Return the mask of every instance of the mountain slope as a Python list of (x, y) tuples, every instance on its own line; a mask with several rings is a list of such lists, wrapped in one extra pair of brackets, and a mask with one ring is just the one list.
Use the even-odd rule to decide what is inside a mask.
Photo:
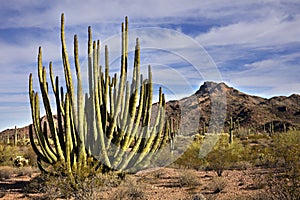
[[(228, 123), (230, 116), (241, 128), (254, 129), (258, 131), (270, 131), (269, 127), (273, 124), (275, 131), (284, 131), (284, 129), (300, 128), (300, 95), (294, 94), (288, 97), (281, 96), (268, 99), (246, 94), (226, 85), (225, 83), (205, 82), (196, 93), (183, 99), (176, 101), (171, 101), (167, 103), (167, 114), (176, 120), (183, 126), (186, 126), (186, 123), (196, 116), (199, 121), (199, 131), (203, 132), (205, 128), (204, 123), (206, 127), (205, 132), (214, 132), (227, 131)], [(189, 113), (182, 112), (182, 107), (189, 107), (185, 110), (189, 110)], [(198, 117), (197, 115), (193, 113), (198, 113)], [(185, 129), (189, 126), (182, 128)], [(175, 116), (174, 113), (178, 113)]]

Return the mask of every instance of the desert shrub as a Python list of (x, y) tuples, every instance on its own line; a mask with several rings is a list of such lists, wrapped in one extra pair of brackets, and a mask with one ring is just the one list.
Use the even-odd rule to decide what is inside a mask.
[(199, 185), (200, 183), (198, 179), (196, 174), (194, 172), (185, 170), (183, 171), (181, 171), (178, 178), (178, 183), (180, 187), (194, 187)]
[(199, 152), (201, 145), (201, 141), (197, 140), (196, 142), (195, 140), (183, 154), (182, 156), (175, 161), (175, 164), (181, 167), (187, 168), (194, 169), (198, 170), (202, 168), (205, 168), (206, 164), (206, 161), (202, 159), (199, 158)]
[(99, 193), (107, 188), (120, 186), (121, 181), (116, 173), (101, 173), (91, 172), (89, 168), (83, 168), (81, 172), (76, 173), (74, 178), (76, 181), (76, 183), (68, 176), (63, 173), (52, 175), (43, 173), (37, 177), (33, 179), (30, 183), (26, 188), (25, 191), (29, 193), (43, 193), (45, 199), (100, 199)]
[(181, 167), (184, 167), (198, 170), (201, 169), (215, 170), (220, 177), (225, 169), (238, 168), (244, 169), (252, 166), (252, 164), (250, 163), (252, 151), (248, 146), (244, 146), (239, 139), (236, 138), (232, 144), (228, 144), (228, 135), (220, 135), (218, 141), (215, 145), (211, 152), (208, 153), (204, 158), (200, 158), (199, 153), (202, 144), (202, 140), (198, 140), (193, 142), (186, 151), (175, 163)]
[(140, 182), (139, 182), (132, 180), (126, 180), (126, 181), (122, 183), (114, 193), (112, 197), (110, 198), (113, 200), (140, 200), (145, 199), (145, 191), (146, 189), (144, 185)]
[(9, 179), (14, 173), (14, 169), (12, 167), (8, 166), (0, 166), (0, 180)]
[(0, 165), (3, 166), (13, 166), (13, 162), (12, 158), (13, 158), (19, 154), (19, 148), (14, 146), (8, 145), (0, 145)]
[(236, 163), (243, 160), (244, 147), (243, 146), (238, 140), (235, 140), (234, 143), (230, 144), (229, 145), (228, 141), (226, 137), (220, 137), (219, 141), (217, 143), (212, 151), (207, 155), (205, 159), (208, 163), (208, 169), (216, 171), (218, 176), (222, 176), (223, 171), (227, 169), (233, 168), (235, 164)]
[(276, 157), (277, 161), (281, 159), (283, 159), (284, 163), (284, 167), (288, 169), (289, 170), (293, 168), (300, 168), (300, 132), (295, 131), (291, 131), (289, 132), (275, 135), (274, 137), (274, 141), (273, 150), (272, 152), (274, 157)]
[(263, 177), (253, 181), (258, 185), (264, 182), (266, 187), (266, 193), (270, 199), (300, 199), (300, 131), (288, 131), (290, 132), (277, 134), (272, 135), (272, 141), (270, 146), (263, 148), (264, 152), (260, 152), (260, 158), (266, 167), (273, 168), (267, 177)]
[(37, 157), (31, 146), (26, 146), (25, 148), (24, 146), (23, 154), (22, 154), (25, 158), (29, 159), (29, 165), (33, 166), (37, 166)]
[(36, 166), (36, 155), (33, 150), (31, 146), (18, 146), (4, 145), (0, 145), (0, 166), (13, 166), (13, 159), (17, 156), (22, 156), (27, 159), (29, 160), (29, 165), (34, 166)]
[(227, 183), (223, 177), (214, 177), (208, 187), (209, 187), (210, 190), (215, 194), (219, 193), (224, 190), (224, 189), (227, 185)]
[(288, 131), (290, 132), (275, 135), (273, 139), (274, 140), (271, 154), (275, 159), (274, 161), (279, 169), (277, 171), (273, 172), (269, 179), (269, 187), (272, 194), (281, 198), (283, 197), (287, 199), (300, 199), (300, 131)]

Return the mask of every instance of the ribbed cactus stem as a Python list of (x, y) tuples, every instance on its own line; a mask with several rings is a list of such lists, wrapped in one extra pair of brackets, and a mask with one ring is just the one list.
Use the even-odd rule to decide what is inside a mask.
[(78, 39), (76, 34), (74, 37), (74, 59), (76, 71), (77, 83), (77, 118), (76, 125), (77, 123), (76, 129), (78, 130), (77, 134), (78, 134), (80, 140), (79, 141), (78, 147), (79, 152), (78, 159), (79, 167), (80, 169), (81, 165), (85, 166), (87, 157), (85, 150), (85, 136), (84, 123), (85, 119), (84, 114), (84, 99), (83, 95), (82, 82), (80, 66), (79, 60), (78, 45)]
[[(58, 162), (64, 165), (67, 173), (73, 180), (77, 171), (90, 164), (87, 160), (92, 160), (94, 166), (96, 158), (100, 158), (96, 168), (107, 168), (111, 170), (121, 170), (125, 169), (133, 171), (148, 165), (149, 161), (155, 156), (170, 138), (163, 130), (164, 126), (164, 116), (165, 100), (160, 87), (158, 107), (155, 119), (151, 124), (152, 103), (153, 87), (151, 66), (148, 67), (148, 79), (143, 80), (143, 76), (140, 72), (140, 47), (138, 38), (136, 42), (132, 80), (131, 84), (127, 79), (128, 39), (128, 17), (122, 25), (122, 42), (121, 72), (119, 78), (116, 73), (112, 79), (109, 74), (109, 60), (108, 47), (105, 45), (105, 65), (103, 69), (100, 65), (100, 40), (92, 41), (92, 28), (88, 27), (88, 93), (84, 94), (78, 48), (78, 36), (74, 35), (74, 61), (76, 73), (75, 85), (77, 89), (75, 93), (72, 78), (72, 74), (65, 41), (64, 20), (63, 13), (61, 19), (61, 32), (62, 54), (66, 92), (59, 85), (59, 78), (54, 76), (52, 62), (49, 63), (49, 71), (52, 89), (55, 97), (57, 124), (55, 121), (51, 107), (45, 68), (42, 64), (42, 49), (39, 47), (38, 60), (38, 76), (44, 107), (48, 120), (43, 125), (40, 117), (39, 96), (32, 88), (32, 73), (29, 77), (29, 93), (33, 124), (30, 128), (30, 140), (33, 148), (38, 157), (38, 167), (45, 172), (48, 164), (52, 165)], [(50, 145), (50, 136), (53, 140), (55, 145)]]

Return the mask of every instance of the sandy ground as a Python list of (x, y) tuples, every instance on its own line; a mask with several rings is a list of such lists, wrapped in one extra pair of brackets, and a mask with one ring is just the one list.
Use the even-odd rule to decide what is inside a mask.
[[(264, 192), (264, 189), (256, 186), (260, 176), (264, 176), (267, 172), (263, 169), (235, 170), (230, 170), (224, 171), (222, 177), (217, 177), (215, 172), (211, 171), (200, 171), (179, 169), (167, 168), (158, 168), (150, 170), (144, 171), (128, 176), (126, 183), (118, 187), (112, 187), (101, 190), (99, 195), (103, 199), (113, 199), (117, 197), (122, 199), (121, 195), (129, 189), (137, 189), (134, 191), (141, 191), (142, 196), (132, 197), (132, 199), (145, 199), (154, 200), (165, 199), (184, 200), (189, 199), (193, 200), (200, 199), (218, 199), (222, 200), (243, 199), (252, 199), (260, 193)], [(25, 193), (24, 188), (30, 181), (34, 177), (39, 175), (34, 173), (32, 177), (25, 176), (15, 177), (6, 180), (0, 181), (0, 190), (3, 196), (1, 199), (40, 199), (45, 195), (41, 193)], [(125, 184), (130, 184), (135, 183), (130, 186)]]

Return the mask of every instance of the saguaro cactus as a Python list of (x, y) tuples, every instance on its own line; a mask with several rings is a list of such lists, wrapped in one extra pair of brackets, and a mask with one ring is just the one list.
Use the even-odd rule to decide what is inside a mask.
[[(115, 75), (111, 78), (109, 71), (108, 47), (105, 45), (105, 62), (104, 71), (100, 64), (100, 41), (92, 41), (92, 29), (88, 27), (88, 76), (89, 90), (87, 94), (83, 93), (81, 72), (78, 49), (78, 37), (74, 35), (74, 51), (77, 91), (75, 92), (69, 58), (66, 47), (64, 27), (64, 13), (61, 17), (61, 32), (62, 54), (66, 88), (66, 93), (59, 85), (59, 77), (54, 78), (51, 61), (49, 65), (51, 83), (56, 102), (56, 112), (57, 124), (55, 122), (49, 98), (48, 85), (46, 77), (46, 69), (42, 63), (42, 50), (40, 46), (38, 56), (38, 71), (39, 83), (44, 107), (47, 117), (47, 123), (42, 124), (40, 119), (39, 94), (33, 90), (31, 73), (29, 77), (29, 92), (32, 114), (33, 124), (30, 128), (30, 138), (32, 146), (38, 157), (38, 165), (42, 171), (46, 171), (45, 166), (60, 162), (64, 165), (68, 174), (72, 176), (73, 173), (85, 166), (90, 165), (88, 160), (92, 160), (93, 166), (97, 166), (96, 169), (123, 170), (135, 171), (148, 165), (152, 159), (160, 152), (159, 150), (168, 139), (168, 135), (164, 132), (164, 112), (165, 102), (161, 87), (159, 91), (159, 100), (155, 120), (151, 122), (152, 98), (152, 74), (150, 65), (148, 69), (148, 79), (144, 80), (140, 72), (140, 47), (138, 38), (136, 41), (133, 72), (131, 84), (127, 79), (128, 37), (128, 17), (122, 25), (122, 46), (121, 69), (119, 78)], [(54, 144), (50, 145), (50, 137)], [(33, 140), (36, 138), (37, 143)]]
[(15, 126), (14, 135), (14, 146), (17, 146), (18, 144), (18, 133), (17, 126)]

